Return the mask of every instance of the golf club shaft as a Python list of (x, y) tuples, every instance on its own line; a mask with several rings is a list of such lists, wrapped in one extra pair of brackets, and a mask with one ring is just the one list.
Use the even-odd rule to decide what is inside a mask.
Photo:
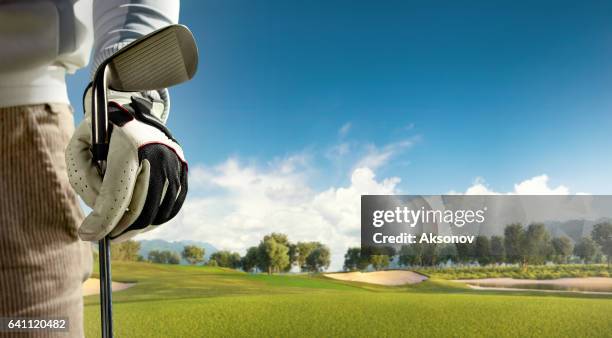
[[(92, 134), (92, 146), (93, 160), (98, 169), (100, 175), (104, 176), (106, 168), (106, 161), (108, 149), (108, 126), (107, 103), (106, 91), (107, 81), (107, 70), (105, 65), (95, 76), (93, 85)], [(99, 241), (100, 299), (102, 338), (113, 338), (112, 301), (111, 257), (110, 246), (111, 240), (108, 235)]]
[(112, 305), (112, 287), (111, 270), (110, 247), (110, 239), (106, 237), (99, 241), (99, 261), (100, 279), (101, 301), (101, 314), (102, 336), (104, 338), (113, 338)]
[(106, 277), (105, 273), (106, 267), (105, 243), (104, 239), (99, 241), (99, 246), (98, 255), (99, 259), (100, 295), (100, 310), (101, 318), (102, 338), (107, 338), (107, 330), (105, 320), (107, 310), (106, 301)]

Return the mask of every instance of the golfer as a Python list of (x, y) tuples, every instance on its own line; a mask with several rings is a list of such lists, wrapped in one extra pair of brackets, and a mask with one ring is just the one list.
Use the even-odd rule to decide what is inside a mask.
[[(115, 241), (121, 241), (168, 221), (179, 211), (187, 193), (187, 165), (181, 148), (165, 125), (169, 112), (169, 98), (167, 90), (144, 92), (108, 92), (111, 132), (106, 173), (103, 181), (91, 160), (91, 89), (84, 87), (83, 104), (84, 119), (75, 131), (71, 104), (68, 99), (65, 77), (88, 64), (91, 53), (91, 74), (105, 59), (139, 37), (178, 21), (179, 2), (169, 0), (9, 0), (0, 2), (0, 183), (0, 318), (68, 318), (68, 331), (28, 330), (18, 336), (37, 337), (83, 337), (82, 282), (90, 275), (92, 267), (91, 241), (97, 241), (108, 235)], [(77, 193), (93, 211), (85, 218), (80, 208)], [(16, 334), (0, 330), (0, 337)]]

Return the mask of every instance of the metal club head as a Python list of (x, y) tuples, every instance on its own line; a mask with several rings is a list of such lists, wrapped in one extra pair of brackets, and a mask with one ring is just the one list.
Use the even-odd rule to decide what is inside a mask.
[(196, 71), (198, 60), (198, 51), (192, 34), (187, 27), (180, 25), (171, 25), (156, 31), (135, 41), (122, 49), (108, 60), (108, 69), (109, 73), (108, 82), (109, 88), (120, 91), (137, 91), (152, 90), (170, 87), (189, 80), (193, 77)]
[(160, 29), (138, 39), (126, 46), (110, 57), (97, 68), (93, 81), (92, 96), (92, 148), (93, 160), (98, 164), (101, 174), (105, 171), (105, 164), (108, 141), (107, 97), (106, 92), (107, 88), (119, 91), (129, 91), (133, 92), (163, 89), (190, 80), (196, 72), (198, 61), (198, 50), (193, 36), (189, 29), (182, 25), (175, 24)]

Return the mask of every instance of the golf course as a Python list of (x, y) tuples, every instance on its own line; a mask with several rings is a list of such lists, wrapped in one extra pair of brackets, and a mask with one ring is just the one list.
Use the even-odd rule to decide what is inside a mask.
[[(300, 336), (317, 337), (401, 336), (480, 337), (486, 336), (609, 337), (612, 331), (612, 296), (571, 293), (556, 293), (489, 291), (472, 290), (464, 284), (433, 278), (417, 284), (401, 286), (384, 286), (326, 278), (322, 275), (279, 275), (249, 274), (230, 269), (196, 266), (169, 265), (135, 262), (113, 262), (113, 281), (133, 284), (130, 288), (113, 293), (115, 333), (117, 337), (188, 337), (239, 336), (276, 337)], [(97, 295), (85, 296), (85, 325), (87, 337), (100, 337), (99, 300)]]

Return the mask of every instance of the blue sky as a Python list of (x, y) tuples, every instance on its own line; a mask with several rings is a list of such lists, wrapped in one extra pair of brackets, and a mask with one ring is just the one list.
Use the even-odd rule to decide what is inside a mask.
[[(307, 189), (320, 192), (332, 187), (348, 187), (356, 168), (375, 157), (369, 167), (379, 180), (398, 177), (394, 190), (417, 194), (440, 194), (451, 190), (464, 191), (476, 181), (496, 191), (513, 191), (514, 185), (545, 173), (549, 186), (567, 186), (570, 192), (611, 193), (612, 141), (612, 1), (472, 1), (468, 2), (446, 1), (222, 1), (183, 1), (180, 20), (193, 30), (201, 52), (199, 72), (193, 81), (172, 89), (172, 109), (169, 126), (183, 145), (192, 167), (202, 166), (206, 182), (214, 168), (236, 160), (239, 169), (249, 168), (262, 174), (275, 172), (274, 165), (294, 161)], [(82, 71), (69, 79), (71, 99), (79, 102), (88, 71)], [(192, 192), (193, 196), (205, 196), (210, 191), (220, 191), (206, 184)]]
[[(263, 161), (307, 148), (316, 150), (337, 141), (337, 130), (346, 123), (351, 123), (349, 139), (381, 145), (403, 136), (422, 135), (419, 144), (401, 155), (384, 170), (389, 173), (419, 178), (405, 189), (417, 193), (439, 193), (468, 185), (477, 175), (482, 177), (501, 190), (526, 177), (547, 172), (551, 179), (582, 191), (610, 193), (612, 185), (610, 178), (612, 109), (612, 2), (505, 2), (473, 1), (468, 4), (451, 1), (388, 1), (384, 2), (324, 1), (230, 1), (183, 1), (180, 20), (194, 31), (201, 51), (200, 70), (195, 80), (172, 90), (173, 111), (169, 126), (182, 141), (191, 162), (216, 163), (233, 154)], [(70, 82), (73, 102), (81, 96), (79, 83), (85, 83), (86, 70)]]

